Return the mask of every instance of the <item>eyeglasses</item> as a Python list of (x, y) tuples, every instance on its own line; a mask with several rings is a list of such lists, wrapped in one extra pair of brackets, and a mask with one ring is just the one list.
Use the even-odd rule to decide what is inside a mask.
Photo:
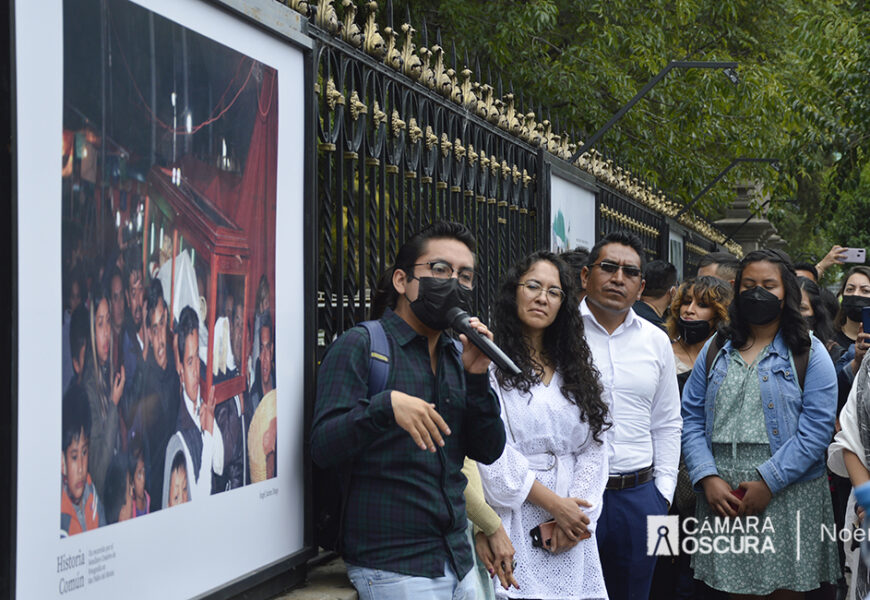
[(612, 274), (616, 273), (621, 268), (624, 275), (629, 278), (636, 278), (640, 277), (642, 273), (640, 268), (630, 265), (621, 265), (611, 262), (603, 261), (599, 263), (589, 265), (589, 268), (596, 267), (600, 267), (605, 273)]
[(557, 287), (544, 288), (539, 282), (532, 280), (525, 282), (518, 282), (517, 286), (523, 286), (526, 296), (530, 299), (535, 299), (545, 291), (549, 300), (555, 302), (560, 303), (565, 299), (566, 295), (562, 289)]
[(445, 261), (434, 261), (430, 262), (413, 264), (413, 266), (428, 266), (433, 277), (440, 279), (448, 279), (452, 277), (454, 272), (457, 273), (457, 278), (460, 285), (470, 289), (474, 287), (475, 279), (475, 273), (473, 269), (464, 267), (457, 270), (449, 263)]

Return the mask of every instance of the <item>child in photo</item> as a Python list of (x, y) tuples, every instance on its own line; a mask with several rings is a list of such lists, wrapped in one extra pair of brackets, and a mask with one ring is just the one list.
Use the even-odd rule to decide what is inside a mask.
[(106, 524), (104, 512), (88, 470), (89, 443), (91, 428), (90, 411), (86, 394), (80, 386), (73, 384), (64, 396), (62, 403), (62, 478), (61, 501), (61, 538), (91, 530)]
[(106, 478), (104, 503), (107, 524), (111, 524), (121, 521), (132, 519), (134, 515), (133, 486), (129, 468), (130, 460), (126, 453), (120, 453), (113, 456), (108, 468)]
[(168, 490), (168, 501), (167, 506), (170, 507), (189, 501), (189, 494), (187, 470), (185, 456), (183, 452), (177, 452), (174, 457), (171, 465)]
[(134, 512), (134, 517), (139, 517), (150, 513), (151, 499), (146, 487), (146, 479), (147, 477), (145, 465), (144, 448), (140, 437), (135, 435), (131, 441), (130, 452), (130, 460), (129, 467), (133, 490)]

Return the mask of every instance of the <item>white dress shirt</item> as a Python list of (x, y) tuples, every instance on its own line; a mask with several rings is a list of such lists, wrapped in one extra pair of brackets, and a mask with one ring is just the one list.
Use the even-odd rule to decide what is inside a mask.
[(635, 472), (653, 464), (655, 483), (662, 496), (671, 503), (676, 484), (680, 452), (682, 419), (674, 356), (667, 334), (629, 309), (624, 322), (611, 334), (597, 322), (584, 299), (579, 307), (584, 322), (585, 336), (591, 351), (594, 363), (600, 374), (604, 398), (610, 409), (609, 418), (613, 425), (609, 433), (609, 469), (611, 475)]
[(188, 477), (188, 485), (195, 488), (196, 492), (190, 496), (197, 498), (206, 497), (211, 494), (212, 477), (211, 470), (218, 476), (223, 475), (224, 451), (221, 432), (216, 419), (213, 424), (213, 434), (202, 429), (199, 414), (204, 404), (200, 396), (195, 407), (182, 385), (183, 400), (188, 413), (202, 436), (202, 451), (199, 476), (194, 483), (192, 473)]

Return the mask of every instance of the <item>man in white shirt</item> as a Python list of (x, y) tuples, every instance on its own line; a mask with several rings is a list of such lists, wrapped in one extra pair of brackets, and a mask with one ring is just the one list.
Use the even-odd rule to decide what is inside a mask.
[(218, 476), (223, 475), (224, 457), (223, 441), (220, 429), (214, 418), (214, 387), (209, 391), (207, 402), (202, 399), (200, 384), (200, 362), (198, 350), (199, 332), (198, 316), (195, 311), (187, 305), (180, 313), (178, 325), (178, 347), (181, 364), (182, 392), (182, 403), (179, 409), (177, 428), (183, 438), (192, 460), (194, 473), (187, 473), (188, 485), (191, 490), (190, 498), (197, 499), (207, 496), (212, 493), (212, 473)]
[(680, 402), (673, 355), (667, 335), (659, 328), (637, 315), (631, 308), (643, 291), (643, 247), (637, 236), (624, 232), (612, 232), (594, 246), (581, 275), (587, 295), (580, 307), (586, 337), (596, 367), (600, 373), (604, 398), (610, 408), (610, 473), (596, 534), (608, 595), (613, 600), (648, 598), (656, 557), (647, 555), (647, 515), (666, 515), (675, 490), (680, 452), (681, 429)]

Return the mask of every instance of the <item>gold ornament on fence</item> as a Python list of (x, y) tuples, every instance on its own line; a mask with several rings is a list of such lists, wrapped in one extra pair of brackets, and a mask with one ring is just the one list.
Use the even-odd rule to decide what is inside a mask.
[(394, 110), (392, 114), (392, 119), (391, 123), (392, 127), (392, 133), (393, 137), (398, 137), (401, 131), (406, 128), (406, 123), (402, 120), (400, 118), (398, 111)]
[(409, 138), (412, 144), (416, 144), (423, 136), (422, 129), (418, 125), (417, 120), (413, 117), (409, 119), (408, 128), (408, 132)]
[(349, 103), (350, 113), (353, 120), (356, 121), (361, 115), (369, 113), (366, 105), (360, 101), (359, 96), (355, 89), (351, 94)]
[(402, 69), (405, 75), (415, 80), (419, 80), (422, 74), (422, 61), (416, 52), (415, 46), (413, 42), (414, 29), (410, 24), (406, 23), (402, 25), (401, 29), (405, 36), (401, 53), (402, 65)]
[(378, 8), (377, 2), (373, 0), (366, 4), (369, 12), (364, 30), (364, 40), (363, 47), (366, 53), (378, 59), (384, 58), (386, 44), (378, 29), (378, 25), (376, 21), (376, 15)]
[(331, 76), (327, 81), (325, 99), (330, 111), (334, 111), (338, 105), (344, 106), (345, 102), (344, 95), (337, 89)]
[(344, 17), (340, 27), (341, 37), (348, 43), (357, 48), (361, 48), (363, 41), (363, 36), (362, 31), (355, 21), (357, 12), (357, 8), (353, 0), (343, 0), (342, 5), (344, 8)]
[(396, 46), (397, 33), (389, 26), (384, 28), (384, 34), (386, 41), (386, 48), (384, 62), (386, 65), (396, 70), (402, 70), (402, 57)]
[(315, 15), (315, 21), (316, 25), (332, 34), (338, 33), (340, 29), (340, 25), (337, 13), (334, 4), (334, 0), (320, 0)]

